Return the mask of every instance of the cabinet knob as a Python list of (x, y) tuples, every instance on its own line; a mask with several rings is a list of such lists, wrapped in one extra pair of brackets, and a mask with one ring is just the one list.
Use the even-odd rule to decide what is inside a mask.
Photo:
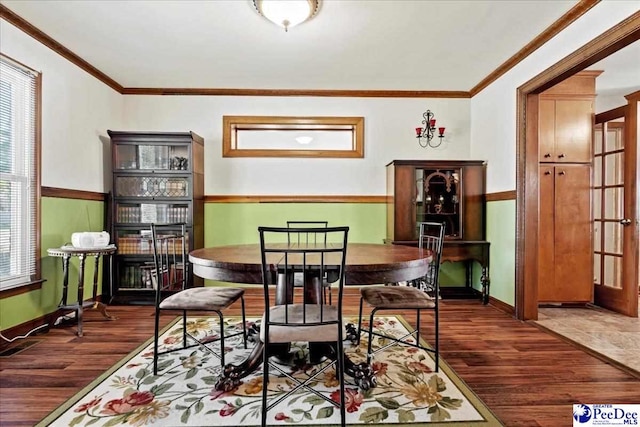
[(564, 158), (565, 157), (565, 153), (564, 155), (563, 153), (558, 156), (560, 158)]
[(550, 153), (546, 153), (545, 155), (544, 153), (544, 158), (550, 158), (551, 156), (551, 154)]
[(565, 171), (563, 170), (559, 172), (559, 175), (565, 175)]
[(552, 173), (548, 170), (544, 172), (545, 175), (549, 175)]

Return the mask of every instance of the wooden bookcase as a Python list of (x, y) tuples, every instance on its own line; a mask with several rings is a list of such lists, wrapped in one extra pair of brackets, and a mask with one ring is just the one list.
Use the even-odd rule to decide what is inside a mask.
[[(129, 132), (108, 130), (112, 145), (112, 157), (113, 181), (108, 219), (112, 241), (118, 247), (114, 260), (114, 279), (109, 291), (109, 296), (112, 301), (124, 303), (152, 303), (155, 294), (149, 275), (153, 259), (150, 231), (150, 223), (186, 223), (188, 231), (188, 251), (203, 247), (204, 243), (204, 139), (192, 132)], [(189, 282), (202, 285), (202, 280), (190, 273)]]

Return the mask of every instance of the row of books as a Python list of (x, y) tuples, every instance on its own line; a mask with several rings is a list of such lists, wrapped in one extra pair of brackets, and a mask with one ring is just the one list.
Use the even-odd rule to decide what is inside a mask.
[[(119, 236), (117, 244), (119, 254), (127, 255), (132, 254), (146, 254), (150, 255), (153, 254), (153, 247), (151, 239), (135, 234)], [(177, 253), (181, 253), (181, 240), (177, 239), (172, 241), (173, 243), (173, 248), (169, 242), (169, 250)], [(189, 244), (187, 235), (186, 245), (188, 251)]]
[[(139, 266), (131, 265), (124, 266), (119, 277), (120, 283), (120, 288), (137, 289), (157, 289), (158, 283), (156, 277), (155, 266), (151, 263)], [(183, 267), (180, 263), (176, 265), (171, 265), (169, 269), (164, 272), (164, 276), (165, 290), (181, 290), (181, 282), (184, 272)]]
[(188, 222), (189, 218), (189, 210), (188, 206), (171, 206), (164, 204), (143, 204), (139, 206), (118, 206), (117, 211), (117, 221), (120, 223), (165, 223)]

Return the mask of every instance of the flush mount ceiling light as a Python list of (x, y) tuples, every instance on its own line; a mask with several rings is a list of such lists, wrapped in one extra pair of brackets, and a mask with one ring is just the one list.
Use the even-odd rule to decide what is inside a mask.
[(291, 28), (312, 18), (318, 11), (320, 0), (253, 0), (254, 8), (263, 16), (277, 25), (282, 27), (287, 31)]

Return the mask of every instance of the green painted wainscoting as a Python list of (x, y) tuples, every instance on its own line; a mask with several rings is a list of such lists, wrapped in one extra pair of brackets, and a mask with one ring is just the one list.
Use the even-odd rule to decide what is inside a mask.
[(516, 204), (515, 199), (487, 202), (486, 219), (486, 226), (487, 240), (491, 242), (490, 251), (490, 296), (514, 307), (515, 303), (515, 261), (516, 239), (515, 235), (516, 227)]
[[(386, 203), (222, 203), (205, 203), (205, 247), (238, 244), (258, 243), (258, 226), (286, 226), (286, 220), (327, 220), (330, 226), (349, 225), (349, 241), (361, 243), (382, 243), (386, 235)], [(441, 272), (441, 285), (446, 286), (463, 286), (465, 279), (464, 266), (460, 263), (445, 263)], [(212, 281), (207, 281), (208, 284), (217, 284)]]
[[(62, 297), (62, 265), (61, 258), (52, 258), (47, 255), (47, 248), (58, 247), (70, 242), (71, 238), (71, 233), (79, 231), (104, 231), (104, 215), (105, 203), (100, 201), (93, 201), (61, 198), (43, 197), (41, 201), (41, 257), (42, 277), (46, 280), (43, 284), (41, 289), (6, 298), (0, 300), (0, 330), (4, 330), (46, 315), (55, 311)], [(77, 292), (78, 261), (76, 257), (71, 261), (69, 279), (69, 302), (76, 302)], [(84, 298), (88, 299), (91, 295), (92, 290), (91, 286), (95, 263), (87, 261), (85, 269), (85, 285)], [(99, 293), (101, 293), (101, 279), (100, 281)]]
[[(381, 243), (386, 235), (386, 207), (384, 203), (206, 203), (205, 208), (205, 246), (217, 246), (231, 244), (255, 243), (258, 239), (257, 230), (258, 225), (284, 226), (287, 219), (308, 220), (328, 220), (330, 225), (350, 225), (350, 242)], [(100, 231), (104, 229), (104, 202), (61, 198), (42, 197), (41, 247), (43, 284), (42, 289), (29, 292), (0, 300), (0, 330), (4, 330), (46, 315), (55, 311), (62, 294), (62, 268), (60, 259), (47, 257), (46, 248), (58, 247), (70, 241), (71, 233), (78, 231)], [(514, 306), (515, 241), (515, 200), (491, 202), (487, 204), (487, 236), (491, 244), (491, 296)], [(444, 263), (441, 274), (442, 286), (454, 286), (464, 284), (464, 269), (462, 264)], [(77, 259), (72, 261), (70, 272), (69, 301), (74, 300), (77, 293)], [(89, 285), (93, 272), (93, 263), (87, 263), (85, 271), (85, 286)], [(479, 267), (474, 267), (474, 287), (479, 288)], [(91, 295), (85, 287), (85, 299)]]

